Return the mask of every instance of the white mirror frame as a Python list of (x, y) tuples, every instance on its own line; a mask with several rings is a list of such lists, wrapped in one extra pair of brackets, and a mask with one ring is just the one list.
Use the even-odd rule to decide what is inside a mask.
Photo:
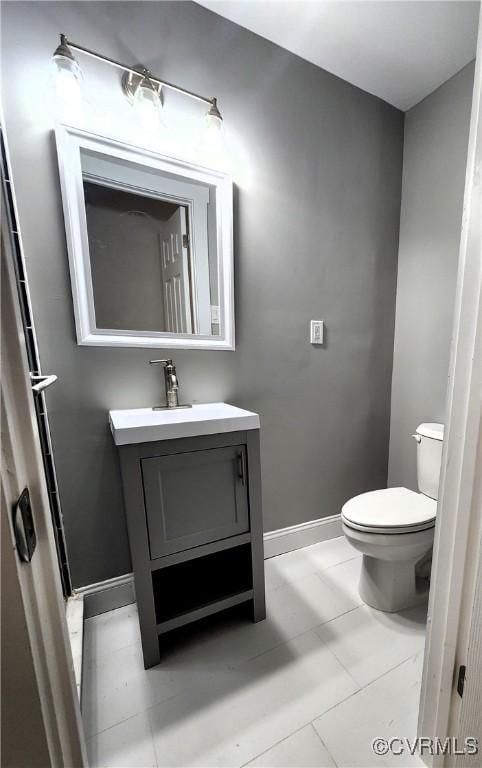
[[(228, 174), (178, 159), (169, 157), (104, 136), (99, 135), (66, 125), (58, 125), (55, 130), (68, 255), (69, 261), (77, 339), (78, 345), (132, 347), (235, 350), (234, 321), (233, 217), (233, 187), (231, 178)], [(82, 149), (141, 165), (214, 186), (216, 190), (217, 260), (220, 318), (220, 335), (216, 336), (110, 329), (100, 329), (96, 327), (94, 302), (81, 162)]]

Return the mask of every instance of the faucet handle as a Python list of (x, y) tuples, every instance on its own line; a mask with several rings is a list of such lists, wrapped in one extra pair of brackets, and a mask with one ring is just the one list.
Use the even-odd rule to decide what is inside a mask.
[(172, 359), (160, 359), (158, 360), (151, 360), (150, 359), (149, 364), (163, 364), (167, 366), (171, 366), (174, 364), (173, 363)]

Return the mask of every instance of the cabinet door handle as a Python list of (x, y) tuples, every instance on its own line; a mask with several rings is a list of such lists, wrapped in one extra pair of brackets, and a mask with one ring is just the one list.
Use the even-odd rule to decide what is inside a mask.
[(246, 485), (246, 478), (245, 461), (244, 452), (242, 452), (237, 455), (238, 467), (238, 478), (240, 478), (242, 482), (243, 486)]

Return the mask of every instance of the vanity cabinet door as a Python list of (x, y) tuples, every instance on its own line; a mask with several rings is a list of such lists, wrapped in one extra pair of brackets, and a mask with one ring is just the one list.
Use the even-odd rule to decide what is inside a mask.
[(142, 459), (142, 471), (151, 558), (153, 559), (249, 531), (248, 495), (245, 445), (239, 445)]

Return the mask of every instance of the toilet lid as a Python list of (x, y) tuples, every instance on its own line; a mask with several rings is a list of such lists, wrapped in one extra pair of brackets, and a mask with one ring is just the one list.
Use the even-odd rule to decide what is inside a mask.
[(436, 500), (402, 487), (397, 487), (373, 491), (359, 495), (349, 500), (342, 508), (342, 520), (349, 526), (362, 530), (383, 533), (395, 533), (420, 531), (434, 526), (437, 504)]

